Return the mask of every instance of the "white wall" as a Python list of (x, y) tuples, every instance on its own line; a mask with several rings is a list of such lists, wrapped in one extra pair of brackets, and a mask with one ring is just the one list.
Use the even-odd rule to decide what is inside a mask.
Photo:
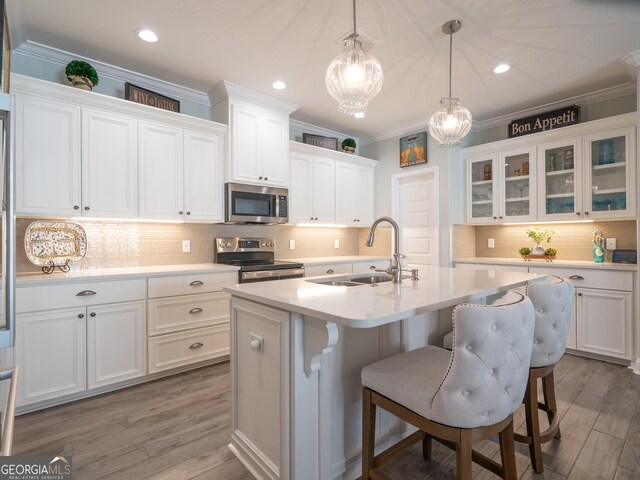
[[(450, 265), (451, 248), (451, 224), (463, 222), (463, 162), (460, 148), (445, 149), (439, 147), (437, 142), (430, 136), (428, 137), (427, 154), (427, 163), (419, 166), (400, 168), (400, 150), (399, 141), (401, 136), (391, 138), (359, 147), (361, 156), (378, 160), (375, 172), (375, 216), (391, 215), (391, 176), (396, 173), (413, 171), (418, 172), (422, 169), (430, 167), (438, 167), (440, 183), (439, 187), (440, 209), (440, 265), (445, 266)], [(415, 132), (407, 132), (404, 136)]]

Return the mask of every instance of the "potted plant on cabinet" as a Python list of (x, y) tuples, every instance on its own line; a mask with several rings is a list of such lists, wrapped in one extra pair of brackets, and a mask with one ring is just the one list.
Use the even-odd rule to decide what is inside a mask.
[(73, 60), (65, 67), (65, 74), (74, 87), (89, 91), (100, 82), (96, 70), (87, 62), (79, 60)]
[(345, 138), (342, 142), (341, 144), (342, 148), (345, 153), (353, 154), (355, 152), (356, 144), (355, 140), (352, 138)]

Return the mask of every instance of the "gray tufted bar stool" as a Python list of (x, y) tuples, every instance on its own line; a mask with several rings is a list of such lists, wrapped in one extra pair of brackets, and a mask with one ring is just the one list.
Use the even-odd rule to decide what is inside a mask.
[[(574, 294), (574, 287), (570, 282), (559, 277), (549, 276), (544, 283), (534, 283), (526, 286), (526, 294), (532, 301), (535, 312), (535, 328), (529, 376), (524, 400), (526, 419), (527, 435), (515, 434), (516, 441), (528, 444), (533, 469), (537, 473), (543, 473), (541, 445), (555, 438), (560, 438), (559, 420), (557, 413), (553, 372), (555, 365), (564, 354), (570, 324)], [(539, 408), (547, 414), (549, 426), (545, 431), (540, 432), (539, 415)], [(538, 401), (538, 378), (542, 381), (544, 403)]]
[[(428, 460), (431, 455), (432, 438), (456, 451), (456, 474), (458, 479), (468, 480), (472, 479), (472, 460), (505, 479), (517, 479), (512, 413), (520, 406), (525, 393), (529, 369), (535, 320), (533, 305), (527, 297), (516, 293), (514, 303), (491, 306), (464, 304), (456, 306), (453, 312), (454, 335), (452, 352), (432, 345), (393, 356), (368, 366), (362, 370), (363, 397), (363, 424), (362, 479), (388, 479), (379, 469), (388, 459), (421, 440), (423, 457)], [(416, 427), (417, 431), (375, 456), (375, 427), (377, 406)], [(472, 443), (497, 434), (500, 440), (501, 464), (472, 450)]]

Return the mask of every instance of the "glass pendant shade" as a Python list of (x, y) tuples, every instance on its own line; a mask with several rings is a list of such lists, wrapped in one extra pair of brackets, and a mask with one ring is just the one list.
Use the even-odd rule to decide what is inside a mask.
[(441, 106), (431, 117), (428, 124), (429, 133), (439, 142), (439, 147), (453, 147), (459, 145), (463, 137), (470, 131), (472, 124), (472, 116), (468, 109), (461, 105), (459, 99), (455, 98), (445, 98), (441, 99)]
[(380, 92), (384, 78), (382, 67), (375, 57), (363, 49), (361, 41), (354, 34), (353, 38), (349, 38), (344, 51), (332, 60), (326, 72), (325, 79), (326, 87), (331, 96), (339, 102), (339, 111), (351, 115), (359, 114), (363, 115), (366, 111), (369, 101)]

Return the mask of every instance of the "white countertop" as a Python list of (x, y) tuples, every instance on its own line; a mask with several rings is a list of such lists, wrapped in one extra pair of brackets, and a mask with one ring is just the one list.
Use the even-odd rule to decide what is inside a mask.
[(71, 269), (69, 273), (56, 272), (51, 274), (35, 273), (21, 273), (16, 276), (16, 282), (17, 286), (35, 285), (50, 282), (75, 282), (79, 280), (111, 280), (135, 278), (145, 278), (169, 275), (183, 275), (203, 273), (216, 273), (237, 271), (239, 267), (222, 264), (205, 263), (201, 264), (188, 264), (138, 267), (118, 267), (91, 269)]
[(318, 265), (340, 263), (352, 263), (372, 261), (378, 261), (382, 260), (386, 261), (390, 261), (391, 256), (377, 256), (355, 255), (350, 256), (336, 256), (318, 257), (296, 258), (291, 258), (283, 259), (283, 261), (299, 262), (308, 265)]
[[(309, 278), (226, 286), (222, 289), (233, 295), (277, 308), (340, 324), (348, 327), (365, 328), (375, 327), (458, 304), (479, 299), (545, 277), (526, 273), (435, 267), (423, 267), (420, 272), (420, 281), (405, 279), (400, 285), (389, 282), (381, 283), (376, 286), (367, 285), (347, 287), (325, 285), (309, 282)], [(312, 277), (316, 279), (343, 279), (357, 274)]]
[(515, 265), (527, 267), (533, 266), (536, 267), (547, 267), (568, 268), (572, 267), (587, 268), (606, 270), (637, 271), (638, 267), (637, 264), (626, 264), (606, 262), (600, 263), (596, 263), (592, 261), (564, 260), (554, 260), (550, 262), (539, 260), (524, 261), (523, 259), (513, 258), (472, 257), (458, 258), (454, 259), (454, 263), (471, 263), (480, 264), (503, 265)]

